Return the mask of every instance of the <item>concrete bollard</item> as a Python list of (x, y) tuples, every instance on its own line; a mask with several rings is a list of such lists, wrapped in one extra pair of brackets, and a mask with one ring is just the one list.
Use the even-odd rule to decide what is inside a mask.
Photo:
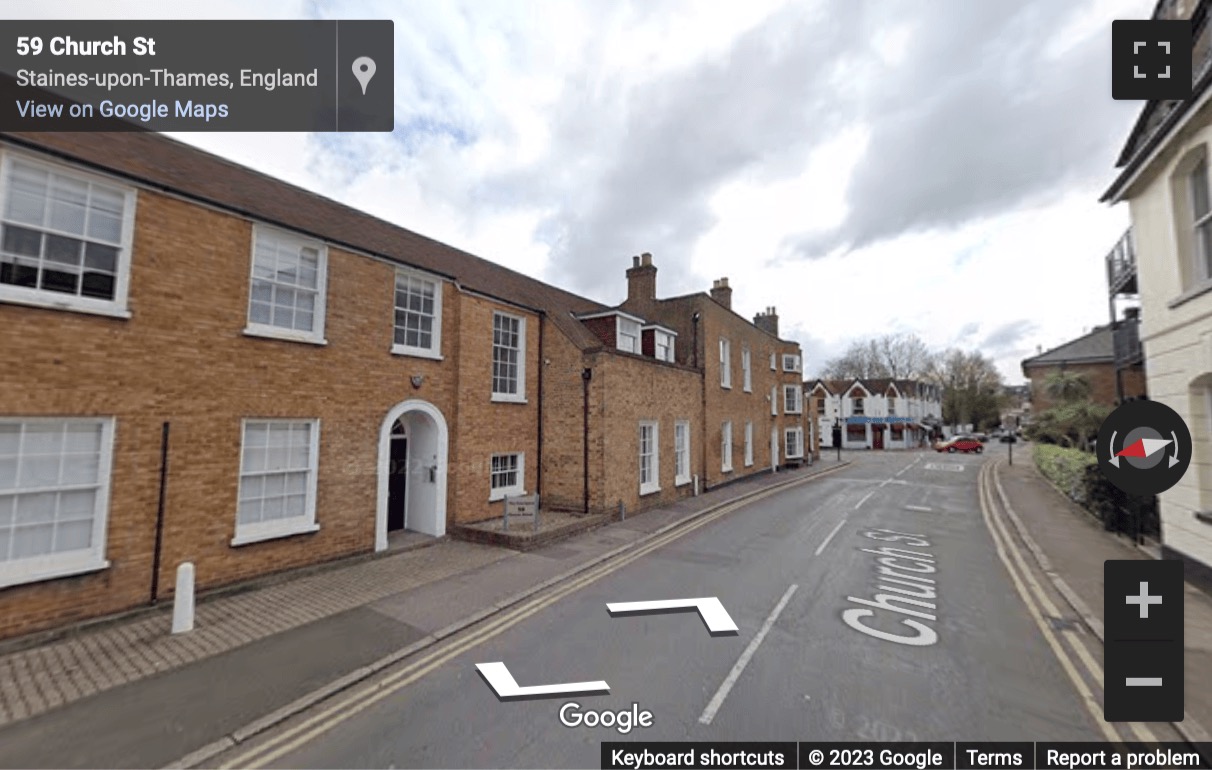
[(177, 634), (191, 631), (194, 627), (194, 598), (195, 576), (194, 565), (188, 561), (179, 565), (177, 572), (172, 624), (172, 633)]

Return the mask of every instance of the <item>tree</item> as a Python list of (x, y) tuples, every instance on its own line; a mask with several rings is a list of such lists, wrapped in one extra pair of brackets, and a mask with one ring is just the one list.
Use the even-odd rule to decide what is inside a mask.
[(1089, 398), (1092, 391), (1089, 380), (1083, 375), (1071, 372), (1057, 371), (1045, 377), (1044, 390), (1054, 403), (1052, 407), (1039, 413), (1027, 431), (1028, 437), (1035, 441), (1074, 448), (1087, 449), (1097, 436), (1100, 426), (1110, 412), (1108, 407), (1095, 403)]
[(871, 378), (922, 379), (932, 365), (933, 353), (921, 339), (912, 334), (891, 334), (864, 341), (854, 341), (842, 355), (827, 361), (820, 375), (825, 378), (840, 379)]
[(971, 424), (977, 429), (986, 429), (1000, 424), (1000, 417), (1005, 397), (1003, 391), (1001, 377), (993, 361), (977, 351), (965, 352), (955, 348), (935, 358), (926, 378), (943, 388), (942, 411), (943, 421), (954, 426)]

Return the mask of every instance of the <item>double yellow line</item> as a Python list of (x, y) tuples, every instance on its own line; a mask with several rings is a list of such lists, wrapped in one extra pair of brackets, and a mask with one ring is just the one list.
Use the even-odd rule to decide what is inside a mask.
[[(1003, 516), (997, 514), (997, 508), (990, 486), (996, 461), (989, 461), (983, 465), (978, 476), (978, 489), (983, 517), (994, 543), (998, 555), (1010, 576), (1029, 613), (1075, 687), (1094, 720), (1109, 742), (1118, 743), (1124, 742), (1110, 724), (1104, 721), (1100, 702), (1083, 677), (1066, 647), (1071, 648), (1099, 689), (1103, 689), (1103, 670), (1082, 641), (1070, 629), (1062, 629), (1059, 633), (1046, 622), (1045, 616), (1060, 618), (1062, 614), (1041, 585), (1028, 565), (1022, 551), (1007, 528)], [(1145, 724), (1135, 722), (1127, 724), (1137, 740), (1152, 743), (1160, 740)], [(1068, 642), (1062, 645), (1062, 637)]]
[(658, 549), (741, 508), (841, 469), (841, 465), (797, 481), (766, 490), (732, 503), (661, 535), (635, 549), (590, 569), (549, 593), (530, 600), (462, 637), (457, 638), (372, 684), (342, 696), (315, 714), (273, 736), (269, 739), (229, 759), (220, 766), (224, 769), (264, 767), (299, 748), (378, 702), (390, 696), (458, 656), (490, 640), (552, 604)]

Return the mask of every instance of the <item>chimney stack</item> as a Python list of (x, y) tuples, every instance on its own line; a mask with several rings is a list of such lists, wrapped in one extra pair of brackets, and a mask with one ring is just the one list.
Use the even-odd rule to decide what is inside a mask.
[(729, 286), (728, 282), (728, 278), (725, 277), (714, 281), (710, 294), (718, 303), (731, 310), (731, 302), (732, 290)]
[(656, 277), (657, 269), (652, 263), (652, 255), (646, 252), (639, 256), (633, 256), (633, 266), (625, 272), (628, 283), (628, 294), (627, 298), (629, 302), (640, 301), (651, 302), (656, 300)]
[(771, 306), (766, 308), (764, 313), (760, 313), (755, 316), (753, 320), (754, 325), (778, 338), (779, 321), (775, 307)]

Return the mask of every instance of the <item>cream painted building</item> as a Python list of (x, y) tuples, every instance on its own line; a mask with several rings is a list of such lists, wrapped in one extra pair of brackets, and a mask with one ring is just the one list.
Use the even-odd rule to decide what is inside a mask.
[[(1141, 302), (1141, 329), (1149, 397), (1170, 406), (1183, 417), (1191, 431), (1194, 446), (1191, 465), (1179, 484), (1159, 496), (1164, 555), (1186, 560), (1188, 577), (1212, 584), (1212, 189), (1210, 173), (1212, 142), (1212, 27), (1203, 13), (1194, 31), (1193, 95), (1189, 100), (1147, 102), (1118, 160), (1119, 175), (1102, 199), (1111, 203), (1127, 202), (1130, 208), (1134, 249), (1125, 249), (1108, 267), (1112, 280), (1136, 278)], [(1195, 2), (1161, 2), (1154, 18), (1188, 18)]]

